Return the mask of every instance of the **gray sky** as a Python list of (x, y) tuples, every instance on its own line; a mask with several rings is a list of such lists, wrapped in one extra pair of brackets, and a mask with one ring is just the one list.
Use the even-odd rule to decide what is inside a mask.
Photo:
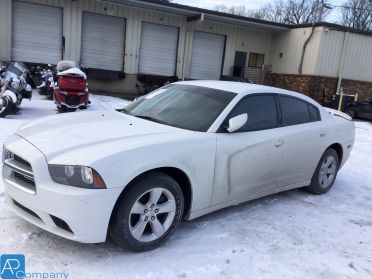
[[(218, 5), (224, 5), (228, 7), (231, 6), (238, 6), (243, 5), (250, 9), (256, 9), (267, 3), (273, 2), (273, 0), (236, 0), (232, 1), (224, 0), (174, 0), (171, 2), (192, 6), (203, 8), (212, 9)], [(327, 19), (330, 22), (336, 22), (338, 18), (337, 13), (339, 9), (335, 7), (330, 14)], [(338, 5), (342, 4), (345, 0), (330, 0), (324, 2), (331, 4)]]

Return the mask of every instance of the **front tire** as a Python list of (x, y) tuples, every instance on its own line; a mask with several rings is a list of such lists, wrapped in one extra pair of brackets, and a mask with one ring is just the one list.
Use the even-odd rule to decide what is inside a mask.
[(173, 178), (161, 173), (153, 173), (145, 176), (136, 181), (124, 195), (119, 202), (112, 217), (109, 232), (111, 237), (120, 247), (134, 251), (144, 251), (153, 249), (163, 244), (172, 234), (180, 222), (182, 218), (184, 207), (184, 197), (181, 189), (179, 185)]
[(0, 118), (4, 118), (8, 115), (11, 110), (13, 106), (13, 102), (11, 98), (9, 96), (5, 96), (4, 98), (3, 96), (3, 104), (0, 109)]
[(319, 195), (327, 193), (333, 185), (338, 172), (339, 164), (339, 158), (337, 153), (334, 149), (330, 148), (325, 151), (325, 152), (319, 162), (315, 172), (312, 178), (311, 184), (305, 188), (308, 192)]

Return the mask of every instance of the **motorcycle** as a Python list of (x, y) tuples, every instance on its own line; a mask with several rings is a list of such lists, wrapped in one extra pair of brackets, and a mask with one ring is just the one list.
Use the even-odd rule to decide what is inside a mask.
[(51, 99), (53, 98), (54, 86), (54, 80), (56, 75), (56, 71), (54, 67), (51, 66), (53, 65), (48, 64), (48, 67), (40, 70), (40, 81), (41, 83), (37, 88), (40, 95), (46, 95), (47, 97)]
[(56, 105), (59, 112), (75, 111), (78, 109), (86, 109), (89, 103), (89, 93), (88, 89), (87, 76), (80, 68), (76, 67), (75, 63), (71, 61), (60, 61), (57, 65), (57, 81), (55, 85), (54, 96), (54, 100)]
[(30, 73), (26, 66), (20, 62), (11, 62), (6, 68), (2, 68), (1, 72), (1, 79), (0, 84), (1, 88), (0, 93), (0, 118), (3, 118), (7, 115), (17, 113), (20, 105), (23, 99), (27, 99), (31, 100), (32, 96), (32, 89), (30, 84), (32, 80)]
[(139, 81), (135, 84), (140, 94), (147, 94), (161, 87), (171, 83), (179, 81), (178, 80), (178, 76), (172, 76), (166, 77), (162, 79), (155, 79), (149, 78), (145, 77), (141, 77)]

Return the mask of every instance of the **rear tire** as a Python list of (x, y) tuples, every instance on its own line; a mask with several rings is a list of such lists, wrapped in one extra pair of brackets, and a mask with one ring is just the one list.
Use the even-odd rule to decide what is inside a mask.
[(325, 152), (322, 156), (319, 162), (311, 181), (311, 184), (304, 189), (311, 193), (319, 195), (327, 193), (333, 185), (336, 178), (339, 166), (339, 158), (337, 153), (334, 149), (330, 148), (325, 151)]
[(180, 222), (182, 218), (184, 207), (184, 200), (183, 193), (179, 185), (173, 178), (161, 173), (152, 173), (144, 176), (135, 182), (119, 201), (112, 216), (109, 231), (111, 237), (120, 247), (134, 251), (144, 251), (156, 248), (164, 243), (172, 234)]

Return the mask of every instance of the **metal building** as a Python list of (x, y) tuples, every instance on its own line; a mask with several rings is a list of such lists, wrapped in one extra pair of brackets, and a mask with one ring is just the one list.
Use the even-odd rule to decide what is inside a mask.
[[(219, 79), (221, 75), (242, 75), (256, 82), (291, 88), (309, 95), (315, 95), (326, 89), (337, 91), (341, 87), (356, 81), (368, 85), (372, 80), (372, 34), (360, 32), (333, 24), (319, 23), (314, 28), (314, 33), (306, 49), (302, 63), (301, 59), (303, 46), (313, 27), (308, 25), (292, 26), (227, 14), (171, 3), (165, 3), (155, 0), (1, 0), (0, 4), (0, 61), (18, 60), (33, 63), (56, 63), (62, 59), (69, 59), (82, 64), (90, 69), (90, 89), (130, 93), (138, 92), (135, 86), (139, 76), (161, 77), (177, 75), (181, 79)], [(323, 78), (325, 84), (315, 89), (308, 77)], [(299, 86), (292, 86), (305, 80), (307, 84)], [(303, 65), (299, 74), (299, 64)], [(372, 91), (365, 96), (372, 96)]]

